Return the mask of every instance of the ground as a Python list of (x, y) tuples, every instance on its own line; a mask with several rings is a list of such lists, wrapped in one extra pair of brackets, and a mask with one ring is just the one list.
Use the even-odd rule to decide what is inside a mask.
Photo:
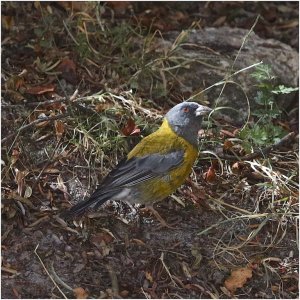
[[(277, 120), (290, 134), (285, 141), (252, 159), (236, 159), (228, 149), (227, 137), (238, 129), (234, 124), (219, 123), (202, 131), (200, 142), (200, 156), (189, 179), (174, 195), (154, 205), (160, 214), (173, 228), (162, 227), (152, 214), (137, 207), (133, 210), (124, 203), (112, 202), (80, 219), (67, 222), (60, 217), (61, 213), (92, 191), (96, 185), (139, 140), (159, 126), (162, 115), (175, 103), (181, 102), (180, 90), (155, 90), (163, 78), (147, 65), (155, 60), (155, 45), (151, 42), (153, 32), (186, 29), (195, 21), (200, 26), (234, 26), (250, 29), (259, 11), (263, 17), (256, 32), (262, 37), (279, 39), (297, 49), (298, 37), (298, 3), (211, 3), (201, 2), (189, 6), (173, 4), (132, 4), (119, 2), (95, 8), (83, 3), (73, 8), (69, 2), (6, 3), (2, 6), (3, 48), (2, 69), (2, 298), (257, 298), (298, 298), (298, 146), (295, 128), (285, 119)], [(145, 78), (150, 79), (147, 88), (143, 89), (139, 83)], [(223, 152), (216, 157), (202, 150), (217, 153), (220, 144)], [(149, 43), (141, 43), (140, 36), (147, 36)], [(148, 94), (154, 90), (156, 94), (152, 99)], [(240, 157), (246, 157), (242, 150)]]

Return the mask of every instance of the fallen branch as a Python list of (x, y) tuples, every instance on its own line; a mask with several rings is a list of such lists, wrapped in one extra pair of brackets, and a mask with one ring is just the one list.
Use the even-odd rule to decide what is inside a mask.
[(295, 132), (291, 132), (285, 136), (276, 143), (272, 145), (262, 149), (257, 150), (250, 154), (243, 156), (239, 157), (235, 152), (235, 155), (218, 154), (218, 157), (222, 159), (229, 160), (238, 160), (243, 161), (248, 160), (252, 160), (259, 157), (263, 157), (270, 153), (272, 151), (279, 148), (285, 144), (289, 143), (295, 138), (296, 134)]
[(38, 107), (47, 105), (51, 105), (55, 103), (63, 102), (64, 103), (69, 101), (69, 99), (65, 98), (61, 98), (59, 99), (54, 99), (48, 100), (41, 102), (43, 101), (31, 102), (25, 102), (22, 104), (2, 104), (1, 107), (4, 108), (24, 107)]
[(47, 117), (39, 119), (36, 120), (28, 124), (21, 127), (15, 132), (2, 139), (1, 142), (2, 143), (6, 142), (9, 139), (34, 126), (41, 122), (50, 121), (61, 119), (65, 118), (69, 116), (69, 113), (64, 113), (66, 114), (60, 114), (55, 116)]

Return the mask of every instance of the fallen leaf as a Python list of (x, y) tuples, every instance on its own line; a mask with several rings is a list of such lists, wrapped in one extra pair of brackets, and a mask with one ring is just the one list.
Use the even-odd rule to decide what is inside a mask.
[(19, 158), (20, 154), (20, 153), (19, 149), (13, 149), (11, 157), (11, 165), (15, 164)]
[(42, 172), (48, 174), (53, 174), (60, 173), (60, 170), (59, 169), (51, 168), (47, 168)]
[(276, 28), (285, 29), (296, 27), (300, 26), (299, 25), (299, 20), (297, 19), (293, 19), (295, 20), (292, 20), (284, 24), (276, 26), (278, 27)]
[(226, 14), (225, 16), (220, 16), (215, 22), (214, 20), (213, 27), (215, 27), (222, 26), (225, 22), (227, 18)]
[(14, 17), (12, 16), (7, 16), (3, 15), (1, 19), (2, 23), (2, 25), (6, 30), (10, 30), (14, 25), (15, 24), (14, 19)]
[(28, 198), (31, 197), (32, 193), (32, 188), (30, 186), (26, 186), (26, 188), (24, 194), (24, 198)]
[(44, 94), (48, 92), (53, 92), (55, 90), (55, 86), (52, 84), (47, 84), (49, 85), (39, 86), (31, 87), (26, 89), (26, 93), (34, 95), (39, 95)]
[(60, 120), (56, 120), (54, 124), (56, 133), (57, 140), (59, 141), (60, 140), (62, 136), (65, 131), (65, 124)]
[(141, 240), (137, 239), (133, 238), (135, 239), (131, 239), (130, 242), (134, 242), (138, 245), (146, 246), (146, 244)]
[(222, 130), (219, 132), (223, 134), (223, 136), (234, 137), (236, 136), (237, 132), (237, 131), (236, 129), (233, 133), (227, 130), (222, 129)]
[(145, 274), (146, 279), (151, 283), (153, 283), (153, 278), (150, 271), (146, 271)]
[(208, 171), (203, 174), (206, 181), (210, 183), (213, 183), (216, 179), (216, 175), (215, 170), (213, 166), (210, 166)]
[(73, 60), (69, 59), (70, 58), (65, 58), (59, 65), (57, 68), (57, 70), (61, 72), (61, 76), (70, 83), (74, 85), (77, 84), (78, 79), (77, 76), (76, 69), (76, 65)]
[(55, 4), (61, 7), (67, 11), (72, 12), (83, 12), (90, 13), (94, 11), (97, 4), (96, 2), (92, 1), (56, 1)]
[(2, 271), (12, 274), (20, 274), (17, 270), (13, 269), (9, 266), (1, 266), (1, 271)]
[(57, 189), (58, 189), (64, 193), (67, 193), (68, 191), (68, 190), (60, 173), (57, 178)]
[(20, 294), (17, 289), (13, 287), (12, 289), (14, 294), (16, 297), (16, 298), (21, 299), (22, 298)]
[(119, 15), (123, 15), (125, 14), (127, 10), (131, 5), (130, 1), (109, 1), (108, 0), (107, 5), (114, 10), (114, 12), (118, 14)]
[(22, 76), (16, 75), (11, 77), (5, 82), (5, 89), (8, 90), (16, 91), (20, 89), (24, 84), (24, 78)]
[(243, 163), (237, 162), (235, 162), (232, 166), (231, 168), (233, 173), (236, 174), (241, 174), (241, 172), (244, 167), (242, 164)]
[(122, 298), (128, 298), (129, 293), (130, 292), (126, 290), (122, 290), (119, 294)]
[(102, 232), (92, 235), (91, 240), (92, 243), (96, 245), (97, 244), (101, 244), (102, 240), (103, 241), (107, 244), (112, 242), (114, 238), (108, 233), (106, 232)]
[(192, 278), (189, 268), (188, 264), (184, 262), (181, 262), (181, 264), (182, 270), (187, 280), (190, 280)]
[(227, 140), (225, 140), (223, 146), (224, 151), (231, 149), (233, 147), (233, 143), (231, 141)]
[(111, 103), (106, 102), (104, 103), (100, 103), (95, 106), (95, 110), (98, 112), (100, 112), (104, 111), (113, 107), (113, 104)]
[(228, 291), (229, 290), (233, 295), (238, 287), (239, 288), (240, 288), (244, 286), (248, 279), (252, 277), (252, 268), (248, 267), (243, 267), (232, 271), (230, 276), (225, 281), (224, 285)]
[(9, 99), (11, 103), (15, 104), (24, 103), (25, 98), (21, 93), (11, 90), (7, 90), (5, 93), (6, 95)]
[(126, 125), (123, 127), (122, 132), (125, 136), (136, 135), (138, 135), (140, 132), (140, 130), (136, 125), (133, 119), (129, 118)]
[(35, 127), (40, 128), (46, 127), (50, 122), (51, 121), (42, 121), (40, 122), (36, 124), (35, 123)]
[(15, 180), (17, 184), (18, 188), (18, 195), (22, 196), (24, 189), (25, 182), (25, 178), (28, 174), (28, 171), (21, 171), (16, 168), (15, 171), (16, 171)]
[(88, 293), (82, 288), (80, 287), (76, 287), (78, 288), (74, 288), (73, 291), (74, 295), (76, 298), (77, 299), (87, 299), (88, 295)]

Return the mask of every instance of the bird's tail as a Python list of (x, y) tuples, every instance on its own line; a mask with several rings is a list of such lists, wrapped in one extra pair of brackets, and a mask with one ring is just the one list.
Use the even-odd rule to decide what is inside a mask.
[(111, 193), (103, 193), (105, 194), (94, 193), (91, 197), (84, 201), (78, 203), (72, 207), (68, 210), (62, 213), (61, 216), (63, 219), (67, 219), (67, 220), (72, 218), (82, 216), (85, 212), (97, 209), (100, 205), (104, 204), (106, 201), (110, 200), (112, 196)]

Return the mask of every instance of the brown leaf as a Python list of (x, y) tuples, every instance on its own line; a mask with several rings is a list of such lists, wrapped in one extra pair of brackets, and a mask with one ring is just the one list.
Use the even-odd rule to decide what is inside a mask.
[(22, 298), (20, 294), (16, 288), (14, 287), (13, 286), (12, 290), (14, 294), (16, 297), (16, 298), (21, 299)]
[(122, 298), (128, 298), (129, 293), (130, 292), (126, 290), (122, 290), (119, 294)]
[(109, 1), (108, 0), (107, 5), (111, 8), (119, 15), (124, 15), (131, 4), (130, 5), (130, 1)]
[(145, 274), (146, 279), (151, 283), (153, 283), (153, 279), (152, 275), (150, 271), (146, 271)]
[(101, 244), (102, 240), (103, 241), (107, 244), (111, 243), (113, 240), (113, 238), (109, 233), (105, 232), (99, 232), (99, 233), (92, 235), (91, 240), (92, 243), (95, 244)]
[(77, 299), (87, 299), (88, 295), (88, 293), (82, 288), (80, 287), (76, 287), (78, 288), (74, 288), (73, 291), (74, 295), (76, 298)]
[(32, 194), (32, 188), (30, 186), (26, 186), (24, 194), (24, 198), (30, 198)]
[(26, 175), (27, 177), (28, 171), (21, 171), (17, 169), (16, 170), (16, 174), (15, 178), (18, 188), (18, 195), (22, 196), (24, 190), (25, 180)]
[(38, 86), (27, 88), (26, 93), (34, 95), (39, 95), (44, 94), (48, 92), (53, 92), (55, 90), (55, 86), (52, 84), (47, 84), (49, 85), (39, 86)]
[(60, 173), (60, 170), (59, 169), (51, 168), (46, 168), (43, 172), (43, 173), (47, 173), (52, 174)]
[(76, 65), (73, 60), (69, 59), (70, 58), (65, 58), (59, 65), (57, 68), (57, 70), (61, 72), (61, 76), (70, 83), (74, 85), (77, 84), (78, 79), (77, 76), (76, 69)]
[(235, 137), (236, 133), (236, 129), (233, 133), (227, 130), (222, 129), (220, 132), (221, 133), (224, 135), (222, 136)]
[(136, 125), (133, 119), (129, 118), (131, 119), (128, 119), (127, 123), (122, 130), (121, 130), (124, 135), (126, 136), (135, 135), (139, 135), (140, 131), (140, 130)]
[(16, 104), (23, 103), (25, 99), (25, 98), (21, 93), (11, 90), (7, 90), (6, 92), (6, 96), (9, 97), (11, 103)]
[(226, 14), (225, 16), (220, 16), (213, 24), (214, 27), (222, 26), (225, 22), (227, 18)]
[[(47, 111), (52, 110), (60, 110), (61, 112), (65, 112), (66, 110), (66, 104), (62, 102), (53, 102), (55, 103), (51, 103), (49, 104), (45, 103), (45, 107)], [(41, 101), (41, 105), (43, 104)]]
[(240, 288), (244, 286), (248, 279), (252, 277), (252, 268), (248, 267), (243, 267), (232, 271), (230, 276), (225, 281), (224, 285), (233, 295), (238, 287), (239, 288)]
[(242, 170), (244, 169), (244, 165), (240, 162), (236, 162), (232, 165), (231, 169), (232, 167), (232, 172), (235, 174), (241, 174)]
[(297, 19), (293, 19), (295, 20), (288, 21), (287, 23), (277, 26), (278, 27), (276, 28), (285, 29), (296, 27), (300, 26), (299, 25), (299, 20)]
[(19, 159), (20, 153), (19, 149), (15, 149), (17, 148), (13, 149), (11, 157), (11, 165), (15, 164), (18, 159)]
[(225, 140), (223, 146), (224, 151), (231, 149), (233, 147), (233, 143), (231, 141), (227, 140)]
[(83, 12), (90, 13), (94, 11), (96, 4), (96, 2), (92, 1), (56, 1), (55, 4), (61, 7), (67, 11), (74, 12)]
[(24, 78), (22, 76), (16, 75), (11, 77), (5, 82), (5, 89), (8, 90), (16, 91), (20, 89), (24, 84)]
[(95, 106), (95, 110), (98, 112), (101, 112), (113, 107), (113, 104), (111, 103), (106, 102), (104, 103), (100, 103)]
[(204, 178), (205, 178), (207, 182), (211, 183), (215, 182), (216, 178), (216, 175), (215, 170), (213, 166), (210, 166), (208, 171), (205, 173), (204, 174)]
[(56, 134), (57, 140), (60, 140), (62, 136), (65, 131), (65, 124), (60, 120), (55, 120), (55, 123), (54, 123)]
[(2, 21), (2, 25), (6, 30), (10, 30), (14, 25), (15, 24), (14, 19), (14, 17), (12, 16), (4, 16), (3, 14), (1, 21)]
[(36, 124), (35, 123), (35, 127), (40, 128), (46, 127), (50, 122), (51, 121), (42, 121), (40, 122)]
[(60, 173), (59, 176), (57, 178), (57, 189), (63, 192), (63, 193), (67, 193), (68, 191), (67, 186), (66, 186), (62, 177)]

